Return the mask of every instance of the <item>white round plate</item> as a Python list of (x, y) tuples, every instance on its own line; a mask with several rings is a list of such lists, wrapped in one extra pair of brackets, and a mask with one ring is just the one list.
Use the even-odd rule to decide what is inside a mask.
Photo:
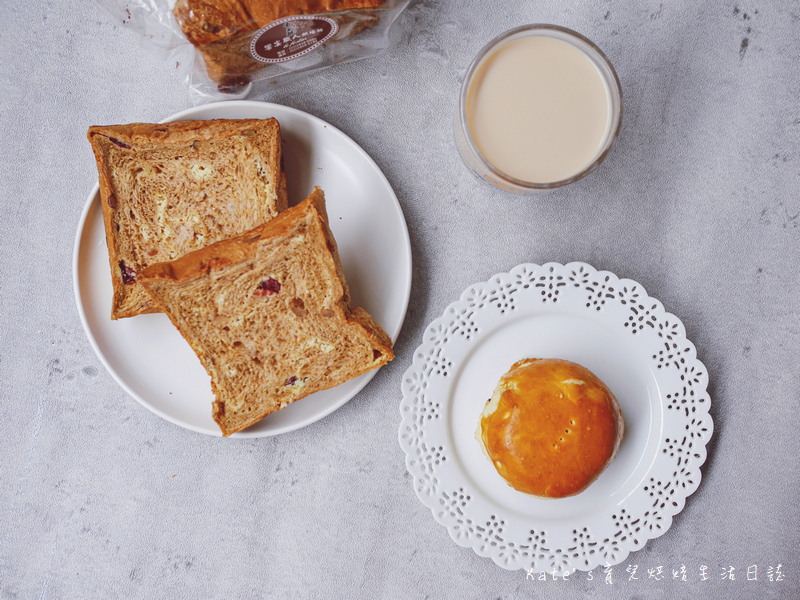
[[(325, 193), (330, 225), (337, 242), (353, 303), (366, 309), (395, 341), (406, 313), (411, 283), (411, 260), (410, 241), (402, 210), (390, 184), (373, 160), (348, 136), (322, 120), (298, 110), (265, 102), (235, 101), (200, 106), (172, 115), (163, 122), (194, 119), (275, 117), (281, 125), (290, 206), (298, 203), (318, 185)], [(110, 319), (112, 289), (98, 185), (90, 193), (77, 230), (73, 261), (74, 290), (78, 308), (88, 338), (105, 368), (132, 397), (163, 418), (197, 432), (220, 436), (220, 430), (211, 417), (212, 395), (209, 376), (188, 344), (163, 314), (149, 314), (114, 321)], [(367, 384), (377, 371), (371, 371), (337, 387), (308, 396), (275, 413), (235, 437), (262, 437), (287, 432), (315, 422), (343, 405)]]
[[(524, 265), (469, 288), (430, 325), (403, 379), (399, 439), (417, 495), (460, 546), (469, 547), (505, 568), (563, 573), (616, 564), (650, 539), (665, 533), (687, 498), (698, 487), (713, 425), (708, 413), (707, 374), (680, 321), (634, 281), (621, 279), (583, 263)], [(542, 499), (516, 491), (506, 484), (483, 453), (475, 437), (480, 415), (500, 378), (516, 360), (534, 357), (567, 359), (586, 366), (603, 380), (618, 398), (625, 420), (625, 436), (615, 461), (583, 493), (564, 499)]]

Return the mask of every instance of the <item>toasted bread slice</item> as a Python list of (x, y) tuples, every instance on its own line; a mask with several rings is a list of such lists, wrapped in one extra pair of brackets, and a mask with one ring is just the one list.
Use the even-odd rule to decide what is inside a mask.
[(111, 315), (115, 319), (156, 311), (149, 296), (136, 280), (147, 265), (171, 260), (212, 243), (238, 234), (271, 219), (287, 207), (286, 183), (282, 167), (282, 149), (280, 127), (275, 119), (187, 121), (164, 124), (135, 124), (91, 127), (87, 133), (97, 160), (103, 214), (114, 290)]
[(222, 241), (171, 262), (149, 266), (139, 280), (189, 343), (210, 375), (215, 398), (212, 413), (224, 436), (240, 431), (292, 402), (317, 391), (330, 388), (387, 363), (394, 357), (390, 338), (364, 309), (350, 306), (350, 297), (334, 239), (328, 225), (323, 192), (317, 188), (306, 200), (259, 227), (231, 239)]

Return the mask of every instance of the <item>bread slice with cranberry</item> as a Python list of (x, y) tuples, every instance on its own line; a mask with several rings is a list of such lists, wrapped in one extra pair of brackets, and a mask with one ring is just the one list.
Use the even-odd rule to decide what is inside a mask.
[(282, 167), (282, 148), (280, 126), (275, 119), (185, 121), (163, 124), (135, 124), (91, 127), (88, 134), (96, 159), (99, 176), (101, 201), (110, 262), (113, 289), (112, 320), (156, 311), (150, 297), (138, 283), (139, 274), (149, 265), (171, 260), (215, 242), (238, 234), (271, 219), (287, 207), (286, 183)]
[(307, 199), (266, 223), (234, 238), (219, 242), (170, 262), (148, 266), (139, 280), (193, 348), (210, 375), (215, 399), (211, 412), (225, 437), (242, 430), (308, 394), (336, 386), (394, 359), (390, 338), (364, 309), (350, 306), (350, 296), (333, 235), (329, 229), (323, 192), (317, 188)]

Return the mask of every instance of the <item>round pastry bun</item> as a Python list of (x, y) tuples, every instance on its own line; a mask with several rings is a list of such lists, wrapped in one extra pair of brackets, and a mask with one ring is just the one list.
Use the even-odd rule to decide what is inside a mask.
[(482, 414), (476, 436), (500, 475), (516, 490), (540, 497), (559, 498), (575, 495), (586, 489), (615, 458), (624, 434), (624, 421), (617, 399), (605, 384), (589, 370), (576, 363), (559, 359), (525, 359), (514, 364), (500, 380)]

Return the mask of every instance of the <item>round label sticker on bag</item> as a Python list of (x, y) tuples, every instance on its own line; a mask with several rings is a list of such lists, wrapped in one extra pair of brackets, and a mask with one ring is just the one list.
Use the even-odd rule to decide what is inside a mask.
[(333, 19), (326, 17), (300, 15), (282, 18), (269, 24), (258, 31), (250, 41), (250, 53), (255, 60), (265, 63), (278, 63), (288, 61), (307, 54), (320, 46), (338, 32), (338, 24)]

